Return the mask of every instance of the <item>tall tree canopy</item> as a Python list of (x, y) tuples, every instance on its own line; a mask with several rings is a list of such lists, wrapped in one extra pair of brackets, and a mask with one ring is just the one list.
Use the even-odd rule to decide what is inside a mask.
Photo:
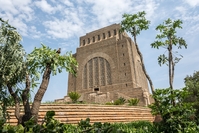
[(25, 65), (24, 59), (25, 55), (25, 52), (20, 42), (22, 38), (16, 30), (17, 29), (8, 24), (8, 22), (3, 20), (0, 18), (1, 25), (0, 26), (0, 59), (1, 57), (0, 66), (0, 87), (5, 86), (8, 84), (15, 85), (15, 84), (23, 81), (24, 77), (23, 73)]
[(124, 21), (123, 19), (121, 22), (121, 29), (122, 33), (124, 31), (130, 32), (129, 33), (133, 36), (135, 45), (138, 53), (140, 57), (142, 67), (143, 71), (149, 82), (151, 88), (152, 94), (154, 91), (154, 87), (152, 81), (150, 77), (147, 73), (144, 63), (143, 57), (142, 54), (139, 49), (137, 42), (137, 35), (139, 35), (142, 30), (147, 30), (149, 27), (150, 21), (146, 20), (145, 15), (147, 14), (143, 11), (141, 12), (136, 13), (138, 14), (123, 14)]
[[(35, 48), (30, 54), (26, 55), (24, 49), (20, 43), (21, 37), (15, 28), (8, 24), (8, 22), (0, 19), (1, 24), (0, 31), (0, 60), (1, 58), (0, 65), (0, 92), (8, 92), (12, 97), (14, 101), (15, 107), (15, 115), (17, 119), (19, 124), (23, 123), (33, 117), (36, 123), (37, 119), (40, 105), (43, 97), (47, 89), (50, 79), (51, 74), (56, 75), (58, 71), (60, 73), (64, 69), (69, 72), (75, 75), (76, 73), (77, 63), (75, 59), (72, 54), (68, 52), (60, 56), (61, 48), (57, 51), (50, 48), (42, 44), (42, 48)], [(29, 101), (30, 89), (36, 86), (36, 81), (40, 79), (40, 74), (43, 75), (41, 83), (39, 88), (35, 96), (33, 102), (31, 107)], [(20, 115), (20, 102), (22, 102), (24, 109), (24, 114)], [(22, 88), (20, 84), (22, 84), (26, 87)], [(5, 105), (5, 103), (2, 104)], [(3, 94), (5, 93), (0, 93)]]
[(180, 55), (180, 57), (175, 54), (175, 50), (174, 52), (173, 49), (174, 46), (178, 48), (179, 49), (183, 48), (183, 47), (187, 48), (187, 45), (185, 40), (181, 37), (177, 37), (176, 33), (177, 33), (176, 29), (181, 29), (182, 22), (181, 20), (177, 20), (173, 21), (170, 19), (168, 19), (164, 21), (163, 24), (158, 25), (155, 29), (161, 33), (156, 36), (156, 40), (155, 42), (151, 44), (152, 48), (156, 48), (159, 49), (160, 47), (165, 48), (168, 52), (168, 56), (164, 54), (163, 54), (158, 57), (158, 61), (159, 65), (161, 65), (167, 63), (168, 63), (169, 71), (169, 84), (171, 89), (173, 89), (174, 71), (175, 66), (179, 61), (182, 57), (182, 55)]
[[(9, 95), (8, 94), (8, 86), (12, 86), (14, 87), (13, 90), (10, 90), (10, 94), (14, 96), (14, 93), (19, 93), (20, 88), (19, 87), (18, 85), (24, 81), (25, 77), (24, 75), (25, 75), (24, 71), (25, 65), (24, 56), (25, 58), (25, 52), (20, 42), (22, 38), (21, 37), (15, 28), (8, 24), (8, 22), (3, 20), (0, 17), (0, 84), (1, 100), (2, 104), (0, 104), (2, 106), (3, 110), (4, 117), (5, 119), (5, 114), (6, 106), (10, 105), (12, 102)], [(15, 106), (19, 106), (19, 104), (20, 98), (16, 97), (14, 103), (17, 105)]]

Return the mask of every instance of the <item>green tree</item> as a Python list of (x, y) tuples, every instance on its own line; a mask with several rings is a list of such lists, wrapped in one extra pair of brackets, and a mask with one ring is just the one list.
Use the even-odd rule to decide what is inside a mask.
[(143, 71), (149, 82), (151, 88), (152, 94), (154, 91), (154, 87), (152, 81), (145, 68), (144, 62), (142, 54), (139, 49), (139, 46), (138, 48), (136, 37), (137, 39), (137, 35), (139, 35), (142, 30), (147, 30), (149, 27), (150, 21), (146, 20), (145, 17), (146, 14), (143, 10), (142, 12), (138, 12), (137, 14), (130, 15), (132, 14), (123, 14), (124, 21), (123, 19), (121, 22), (121, 29), (122, 33), (124, 31), (130, 32), (129, 33), (133, 36), (135, 45), (138, 53), (140, 57), (142, 67)]
[(180, 20), (172, 21), (171, 19), (167, 19), (164, 23), (157, 26), (156, 30), (157, 30), (161, 32), (156, 37), (157, 40), (153, 43), (150, 45), (154, 48), (155, 48), (159, 49), (161, 47), (165, 48), (168, 52), (168, 57), (164, 54), (160, 55), (158, 58), (158, 62), (160, 66), (163, 64), (167, 64), (169, 67), (169, 83), (170, 87), (166, 89), (156, 89), (155, 94), (154, 92), (153, 97), (157, 102), (150, 105), (148, 106), (152, 109), (152, 113), (155, 115), (159, 115), (163, 118), (162, 119), (161, 123), (157, 123), (156, 125), (160, 130), (160, 132), (172, 133), (179, 132), (198, 132), (198, 128), (196, 124), (192, 119), (194, 115), (195, 110), (193, 108), (191, 103), (185, 102), (184, 101), (187, 97), (189, 94), (187, 88), (185, 88), (177, 90), (173, 89), (173, 85), (174, 73), (175, 64), (179, 62), (182, 57), (182, 55), (180, 55), (180, 57), (174, 54), (178, 52), (173, 52), (174, 46), (180, 49), (183, 47), (187, 48), (187, 45), (184, 39), (176, 36), (176, 30), (179, 28), (183, 28), (181, 27), (182, 21)]
[[(4, 114), (5, 113), (6, 108), (12, 101), (8, 95), (7, 94), (8, 91), (14, 99), (14, 103), (16, 108), (15, 113), (16, 118), (19, 119), (19, 113), (17, 109), (20, 105), (20, 99), (17, 95), (18, 92), (19, 94), (19, 90), (20, 90), (18, 85), (23, 82), (25, 78), (25, 74), (24, 70), (25, 66), (24, 58), (25, 56), (25, 52), (21, 44), (20, 45), (21, 37), (18, 33), (15, 28), (8, 24), (8, 22), (3, 20), (0, 18), (1, 25), (0, 26), (0, 60), (1, 58), (0, 65), (0, 82), (1, 100), (2, 104), (1, 105), (4, 110)], [(10, 87), (14, 87), (14, 91), (12, 88)], [(5, 114), (4, 117), (5, 119)]]
[(58, 73), (56, 72), (61, 73), (63, 69), (75, 75), (76, 73), (77, 63), (75, 59), (75, 57), (74, 59), (71, 53), (69, 53), (69, 52), (63, 55), (60, 55), (60, 49), (57, 51), (45, 46), (43, 44), (41, 48), (35, 48), (33, 52), (28, 55), (27, 59), (28, 65), (28, 69), (31, 75), (38, 75), (38, 71), (39, 73), (43, 73), (42, 81), (38, 90), (34, 98), (34, 100), (32, 104), (31, 112), (31, 116), (34, 116), (35, 118), (36, 123), (37, 121), (37, 120), (39, 109), (41, 102), (42, 99), (46, 91), (50, 80), (51, 73), (52, 71), (52, 75), (56, 75)]
[(190, 94), (186, 97), (185, 102), (189, 102), (193, 103), (193, 107), (196, 109), (196, 113), (195, 113), (197, 122), (199, 125), (199, 118), (198, 120), (199, 116), (199, 71), (197, 71), (192, 74), (194, 75), (186, 76), (185, 80), (184, 78), (185, 84), (187, 89)]
[(164, 54), (160, 55), (158, 58), (158, 62), (160, 66), (165, 63), (168, 65), (169, 69), (169, 84), (171, 89), (173, 90), (173, 89), (174, 71), (176, 63), (178, 63), (182, 57), (182, 55), (178, 56), (174, 53), (173, 48), (174, 46), (180, 49), (183, 47), (187, 48), (187, 45), (185, 40), (181, 37), (177, 37), (176, 32), (177, 34), (176, 30), (179, 28), (182, 29), (181, 25), (182, 23), (182, 21), (181, 20), (177, 20), (173, 21), (170, 19), (168, 19), (164, 21), (163, 24), (158, 25), (156, 28), (156, 29), (161, 33), (156, 36), (156, 40), (155, 42), (151, 44), (152, 48), (156, 48), (159, 49), (160, 47), (165, 48), (168, 52), (168, 56), (167, 56)]
[[(14, 101), (15, 109), (15, 115), (18, 121), (18, 124), (22, 124), (26, 121), (33, 117), (35, 122), (37, 122), (38, 114), (40, 105), (43, 97), (47, 89), (50, 79), (51, 73), (56, 76), (57, 72), (61, 73), (63, 69), (75, 75), (76, 74), (77, 62), (73, 57), (71, 53), (66, 53), (60, 56), (61, 48), (57, 51), (50, 48), (42, 44), (42, 48), (35, 48), (30, 54), (26, 55), (22, 46), (20, 43), (21, 37), (14, 27), (8, 24), (9, 23), (0, 19), (1, 23), (0, 32), (0, 51), (1, 51), (0, 55), (1, 61), (0, 68), (1, 66), (0, 73), (0, 91), (8, 90)], [(36, 81), (39, 80), (40, 74), (44, 74), (39, 88), (35, 96), (33, 102), (31, 107), (29, 101), (30, 89), (36, 87)], [(20, 102), (22, 102), (24, 109), (24, 114), (20, 115)], [(22, 83), (26, 87), (20, 87)]]
[[(188, 90), (185, 88), (184, 88), (180, 90), (179, 89), (173, 90), (169, 89), (171, 88), (168, 88), (164, 89), (156, 89), (156, 90), (153, 95), (153, 98), (156, 99), (157, 102), (150, 105), (149, 106), (152, 110), (152, 114), (155, 115), (160, 115), (162, 119), (163, 120), (159, 123), (155, 123), (155, 125), (159, 131), (159, 132), (172, 133), (181, 133), (190, 132), (190, 133), (194, 132), (198, 132), (198, 129), (195, 122), (193, 121), (192, 120), (192, 115), (193, 117), (195, 111), (191, 104), (187, 102), (184, 102), (184, 101), (189, 94)], [(174, 100), (176, 104), (175, 105), (171, 104), (172, 101)], [(159, 103), (158, 107), (157, 104), (157, 103)], [(172, 94), (171, 92), (172, 90)]]

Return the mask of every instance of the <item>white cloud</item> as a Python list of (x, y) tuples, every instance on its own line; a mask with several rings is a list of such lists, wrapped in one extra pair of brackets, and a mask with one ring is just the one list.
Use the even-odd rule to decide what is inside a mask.
[(20, 12), (16, 9), (15, 4), (14, 6), (11, 0), (2, 0), (0, 1), (1, 9), (0, 10), (6, 12), (8, 12), (14, 15), (18, 14)]
[(124, 11), (128, 12), (132, 11), (132, 8), (130, 8), (132, 4), (132, 1), (128, 0), (122, 1), (108, 0), (110, 1), (104, 0), (100, 0), (96, 1), (90, 0), (85, 1), (89, 3), (92, 5), (94, 5), (89, 9), (91, 9), (90, 12), (91, 13), (96, 17), (92, 19), (99, 24), (99, 27), (106, 26), (110, 23), (118, 23), (121, 18)]
[(28, 34), (27, 35), (28, 30), (27, 32), (28, 28), (28, 26), (19, 19), (13, 19), (12, 22), (15, 27), (19, 27), (16, 29), (18, 29), (21, 35), (27, 36)]
[[(199, 50), (198, 49), (194, 51), (192, 50), (187, 49), (186, 51), (191, 53), (184, 53), (183, 56), (184, 56), (180, 62), (178, 63), (181, 65), (187, 66), (186, 65), (188, 66), (189, 65), (195, 65), (196, 62), (199, 62), (199, 58), (197, 58), (199, 54)], [(191, 47), (193, 46), (189, 46), (188, 44), (188, 48)], [(191, 51), (193, 52), (190, 52)]]
[(27, 21), (27, 20), (31, 20), (33, 11), (31, 7), (30, 8), (31, 2), (31, 0), (22, 0), (24, 1), (18, 0), (0, 0), (1, 9), (0, 7), (1, 14), (0, 12), (1, 15), (4, 14), (10, 13), (11, 14), (14, 16), (17, 15), (22, 14), (26, 16), (26, 17), (27, 18), (22, 18)]
[[(95, 16), (94, 21), (98, 23), (97, 27), (101, 27), (106, 26), (111, 23), (120, 23), (120, 22), (122, 18), (122, 14), (127, 13), (134, 14), (132, 13), (136, 13), (139, 11), (143, 11), (144, 9), (147, 13), (147, 17), (152, 17), (157, 6), (157, 4), (152, 0), (146, 0), (142, 1), (136, 0), (138, 1), (126, 0), (121, 1), (109, 0), (110, 1), (104, 0), (100, 0), (96, 1), (90, 0), (86, 0), (86, 2), (91, 3), (89, 4), (93, 5), (90, 12)], [(95, 26), (96, 28), (96, 25)]]
[(185, 2), (189, 4), (189, 5), (193, 7), (198, 6), (199, 6), (199, 0), (185, 0)]
[(155, 11), (159, 5), (159, 4), (155, 2), (157, 1), (152, 0), (146, 0), (145, 3), (144, 2), (142, 6), (144, 7), (141, 9), (139, 10), (143, 10), (144, 9), (145, 12), (146, 10), (147, 15), (145, 16), (152, 19), (155, 13), (156, 15), (156, 12)]
[(176, 10), (182, 14), (185, 14), (187, 10), (186, 9), (186, 8), (182, 6), (178, 6), (174, 9)]
[[(47, 29), (46, 29), (48, 34), (54, 38), (57, 38), (66, 39), (73, 36), (77, 33), (78, 33), (82, 30), (81, 25), (80, 19), (78, 24), (78, 20), (77, 23), (73, 23), (75, 22), (67, 19), (61, 20), (59, 20), (55, 18), (55, 19), (51, 21), (47, 21), (43, 23), (44, 25)], [(75, 16), (74, 19), (76, 19)]]
[(27, 22), (31, 21), (34, 15), (34, 12), (31, 7), (31, 0), (22, 0), (24, 1), (18, 0), (0, 0), (0, 6), (1, 4), (0, 13), (0, 17), (1, 17), (5, 20), (9, 20), (9, 23), (18, 29), (21, 35), (27, 36), (28, 29)]
[(18, 32), (19, 30), (20, 35), (27, 36), (27, 31), (28, 33), (27, 29), (28, 31), (27, 24), (23, 22), (20, 18), (13, 18), (13, 15), (9, 13), (6, 14), (2, 15), (0, 15), (0, 18), (1, 16), (4, 20), (8, 20), (8, 23), (15, 27), (16, 29), (17, 27)]
[[(139, 11), (143, 11), (143, 8), (147, 13), (147, 17), (152, 18), (153, 15), (157, 6), (157, 2), (156, 4), (153, 0), (145, 0), (141, 2), (139, 1), (134, 2), (130, 0), (118, 1), (112, 0), (108, 1), (104, 0), (95, 1), (89, 0), (82, 2), (76, 1), (78, 2), (74, 3), (68, 0), (57, 2), (53, 0), (51, 0), (51, 6), (46, 0), (42, 0), (40, 1), (36, 1), (35, 4), (38, 7), (43, 11), (47, 13), (53, 15), (56, 11), (59, 15), (59, 17), (55, 15), (51, 16), (47, 16), (51, 20), (44, 20), (43, 24), (49, 37), (66, 39), (71, 37), (75, 35), (77, 36), (81, 36), (81, 35), (101, 27), (109, 25), (111, 23), (119, 23), (122, 19), (122, 14), (127, 13), (132, 13), (130, 14), (136, 13)], [(53, 2), (53, 7), (52, 5)]]
[[(62, 16), (61, 18), (56, 16), (52, 17), (51, 16), (51, 20), (45, 20), (43, 23), (43, 24), (46, 29), (45, 29), (50, 38), (58, 39), (57, 38), (63, 39), (67, 39), (74, 36), (80, 36), (80, 34), (84, 33), (84, 30), (83, 30), (86, 23), (85, 22), (86, 18), (85, 17), (85, 12), (82, 8), (81, 6), (76, 8), (72, 7), (67, 7), (62, 5), (60, 12), (59, 10), (59, 15)], [(54, 6), (56, 6), (56, 7), (60, 4)]]
[(43, 35), (40, 31), (39, 32), (35, 26), (30, 26), (29, 29), (30, 34), (31, 38), (36, 39), (41, 38)]
[(192, 36), (190, 35), (198, 33), (199, 29), (199, 11), (195, 10), (193, 9), (195, 8), (189, 8), (191, 7), (187, 6), (183, 5), (185, 6), (179, 6), (174, 9), (178, 11), (175, 16), (176, 19), (181, 19), (183, 22), (183, 34), (182, 32), (183, 36), (185, 34), (188, 36)]
[(61, 0), (61, 2), (65, 4), (67, 6), (73, 7), (75, 5), (71, 2), (69, 1), (71, 0)]
[(46, 0), (40, 0), (42, 1), (37, 1), (36, 0), (35, 5), (43, 11), (50, 14), (54, 12), (55, 10), (55, 8), (50, 5)]
[[(197, 34), (199, 31), (199, 23), (197, 23), (191, 26), (188, 25), (188, 23), (186, 28), (188, 29), (185, 34), (188, 36), (192, 36), (193, 34)], [(198, 22), (199, 22), (199, 21), (198, 20)]]

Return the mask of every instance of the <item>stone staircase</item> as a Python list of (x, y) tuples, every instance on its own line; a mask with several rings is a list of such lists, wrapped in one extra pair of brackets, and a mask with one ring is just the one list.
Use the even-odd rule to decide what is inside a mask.
[[(43, 104), (40, 106), (39, 117), (39, 123), (41, 123), (47, 111), (52, 111), (52, 109), (56, 113), (54, 118), (58, 120), (63, 123), (76, 124), (82, 119), (85, 120), (86, 118), (90, 118), (91, 123), (98, 122), (103, 122), (101, 123), (108, 122), (112, 123), (121, 122), (128, 122), (140, 120), (154, 121), (154, 117), (150, 114), (150, 109), (146, 107), (130, 106), (119, 106), (109, 105), (81, 104)], [(10, 108), (8, 111), (10, 112), (10, 118), (7, 123), (12, 124), (10, 125), (15, 125), (17, 124), (17, 120), (14, 116), (14, 108)]]

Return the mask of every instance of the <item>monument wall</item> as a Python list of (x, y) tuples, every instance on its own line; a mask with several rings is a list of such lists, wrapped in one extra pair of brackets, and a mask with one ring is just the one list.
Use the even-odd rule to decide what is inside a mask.
[[(68, 85), (68, 93), (72, 91), (76, 91), (82, 95), (81, 100), (91, 103), (97, 102), (98, 103), (104, 103), (113, 101), (119, 98), (119, 97), (123, 97), (127, 99), (132, 98), (140, 98), (140, 105), (146, 105), (146, 93), (148, 98), (149, 92), (147, 80), (142, 70), (140, 59), (138, 54), (134, 43), (131, 39), (125, 32), (121, 33), (119, 32), (120, 26), (119, 24), (114, 24), (98, 30), (88, 33), (84, 36), (80, 37), (80, 44), (74, 56), (79, 64), (77, 74), (77, 78), (69, 74)], [(67, 99), (67, 96), (64, 98)]]

